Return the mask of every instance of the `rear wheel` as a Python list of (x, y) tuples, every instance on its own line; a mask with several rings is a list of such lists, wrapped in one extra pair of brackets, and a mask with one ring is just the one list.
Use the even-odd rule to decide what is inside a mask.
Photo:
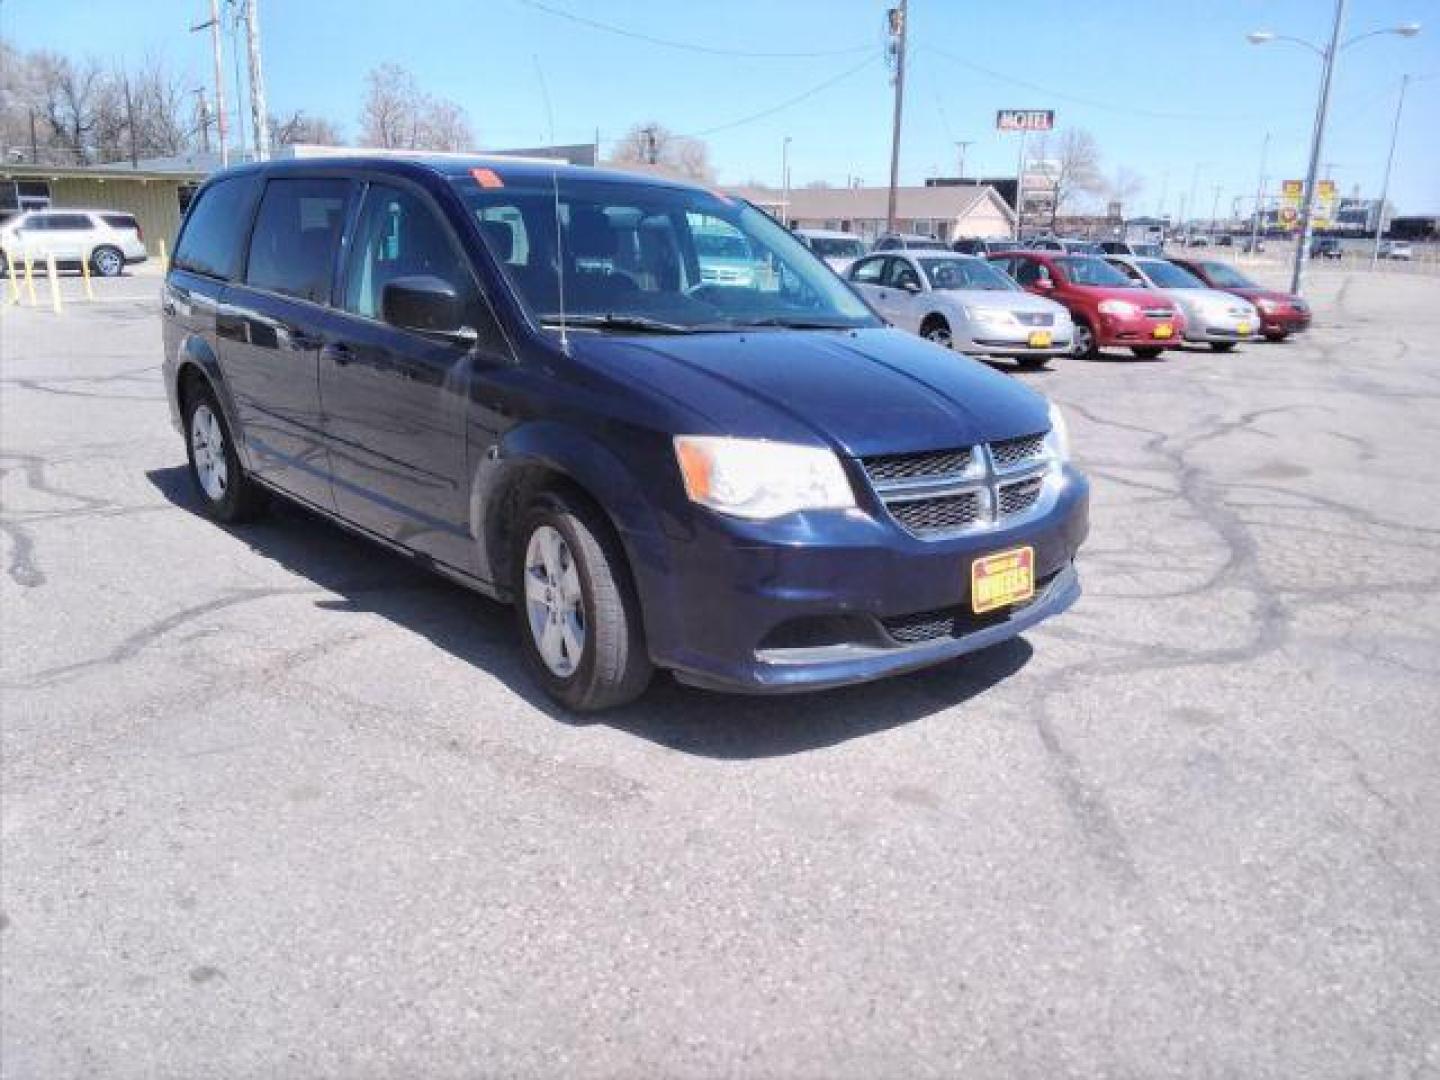
[(8, 259), (3, 251), (0, 251), (0, 278), (5, 278), (9, 276), (10, 269)]
[(1151, 360), (1158, 358), (1163, 352), (1163, 348), (1148, 346), (1136, 346), (1131, 349), (1132, 352), (1138, 359)]
[(623, 552), (602, 515), (581, 500), (557, 491), (539, 495), (526, 510), (516, 536), (513, 587), (526, 660), (545, 690), (564, 706), (577, 711), (592, 711), (624, 704), (643, 694), (654, 672), (645, 648), (638, 603), (630, 584)]
[(1098, 356), (1099, 350), (1093, 330), (1088, 323), (1077, 320), (1075, 324), (1072, 349), (1075, 356), (1085, 359), (1093, 359)]
[(90, 258), (91, 270), (98, 276), (105, 277), (119, 277), (123, 271), (125, 263), (123, 253), (116, 248), (109, 246), (96, 247)]
[(1221, 353), (1228, 352), (1234, 349), (1236, 342), (1211, 342), (1210, 346), (1213, 351)]
[(248, 477), (239, 460), (229, 428), (213, 391), (202, 379), (196, 378), (189, 386), (185, 396), (184, 427), (192, 479), (209, 516), (221, 522), (238, 523), (255, 517), (264, 507), (266, 500), (265, 492)]
[(921, 335), (927, 340), (947, 348), (951, 348), (953, 343), (952, 333), (948, 323), (945, 319), (938, 316), (933, 316), (924, 323), (921, 329)]

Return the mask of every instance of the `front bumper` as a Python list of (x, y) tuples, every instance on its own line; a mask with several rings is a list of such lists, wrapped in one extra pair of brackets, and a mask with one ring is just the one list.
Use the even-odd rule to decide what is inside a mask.
[(1095, 329), (1097, 344), (1102, 347), (1116, 346), (1135, 347), (1172, 348), (1181, 344), (1184, 325), (1182, 316), (1177, 315), (1168, 319), (1158, 319), (1141, 316), (1112, 315), (1101, 313)]
[(1251, 339), (1259, 333), (1262, 324), (1260, 318), (1217, 318), (1211, 315), (1203, 321), (1198, 317), (1187, 317), (1183, 338), (1189, 342), (1209, 343), (1214, 342), (1243, 342)]
[(1301, 333), (1307, 330), (1311, 323), (1311, 314), (1307, 311), (1302, 312), (1287, 308), (1271, 312), (1261, 310), (1261, 332), (1268, 335)]
[(968, 341), (956, 344), (959, 350), (972, 355), (1006, 357), (1039, 356), (1048, 357), (1069, 355), (1072, 347), (1073, 331), (1071, 325), (1067, 323), (1063, 328), (1039, 328), (1051, 332), (1051, 345), (1043, 347), (1033, 347), (1028, 343), (1035, 328), (1024, 327), (1014, 330), (983, 327), (978, 329)]
[[(1073, 560), (1088, 531), (1088, 483), (1068, 467), (1058, 497), (1045, 513), (1020, 523), (941, 540), (916, 540), (884, 516), (860, 512), (798, 517), (781, 535), (764, 536), (768, 529), (705, 516), (690, 539), (665, 542), (662, 567), (641, 559), (635, 568), (652, 658), (684, 682), (702, 687), (752, 693), (778, 693), (812, 690), (868, 681), (938, 663), (1006, 640), (1074, 604), (1080, 591)], [(1021, 546), (1033, 548), (1036, 595), (1030, 602), (983, 616), (970, 615), (970, 567), (974, 558)]]

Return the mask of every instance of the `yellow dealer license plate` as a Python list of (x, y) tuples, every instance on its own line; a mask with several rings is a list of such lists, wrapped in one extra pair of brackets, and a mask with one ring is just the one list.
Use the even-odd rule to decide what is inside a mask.
[(1029, 346), (1033, 348), (1049, 348), (1052, 344), (1052, 334), (1048, 331), (1035, 331), (1029, 334), (1028, 341)]
[(1156, 339), (1170, 339), (1173, 335), (1173, 329), (1171, 325), (1167, 324), (1162, 324), (1157, 326), (1153, 330), (1153, 337)]
[(981, 614), (1029, 599), (1034, 595), (1034, 550), (1028, 546), (997, 553), (976, 559), (971, 563), (971, 589), (972, 609), (975, 614)]
[(1237, 335), (1242, 337), (1247, 336), (1251, 333), (1251, 325), (1247, 322), (1241, 322), (1237, 327)]

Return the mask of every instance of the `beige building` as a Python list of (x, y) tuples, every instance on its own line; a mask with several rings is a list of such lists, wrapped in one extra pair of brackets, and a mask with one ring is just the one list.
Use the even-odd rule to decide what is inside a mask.
[[(897, 189), (897, 231), (933, 236), (946, 241), (964, 237), (1005, 238), (1014, 235), (1014, 212), (995, 190), (987, 186), (904, 186)], [(888, 187), (794, 188), (787, 194), (770, 188), (730, 187), (726, 191), (755, 203), (792, 227), (850, 231), (870, 241), (887, 230)]]
[(0, 164), (0, 210), (63, 208), (114, 210), (134, 214), (142, 229), (146, 247), (151, 256), (159, 255), (159, 242), (164, 241), (166, 251), (172, 251), (185, 205), (207, 172), (202, 168), (183, 169), (133, 168), (127, 165), (75, 166)]

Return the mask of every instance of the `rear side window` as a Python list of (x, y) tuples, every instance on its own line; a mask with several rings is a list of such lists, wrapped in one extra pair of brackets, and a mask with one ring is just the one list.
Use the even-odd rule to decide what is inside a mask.
[(350, 185), (345, 179), (315, 178), (271, 179), (261, 200), (249, 248), (246, 281), (251, 286), (318, 303), (328, 303), (335, 253), (342, 230)]
[(83, 231), (93, 228), (92, 223), (87, 215), (80, 214), (53, 213), (48, 215), (48, 221), (46, 227), (47, 231)]
[(121, 229), (138, 230), (138, 224), (136, 219), (133, 215), (123, 214), (101, 214), (101, 219), (112, 228)]
[(230, 280), (238, 275), (246, 232), (248, 228), (257, 186), (253, 176), (236, 176), (208, 185), (191, 204), (174, 255), (174, 267), (207, 276)]

